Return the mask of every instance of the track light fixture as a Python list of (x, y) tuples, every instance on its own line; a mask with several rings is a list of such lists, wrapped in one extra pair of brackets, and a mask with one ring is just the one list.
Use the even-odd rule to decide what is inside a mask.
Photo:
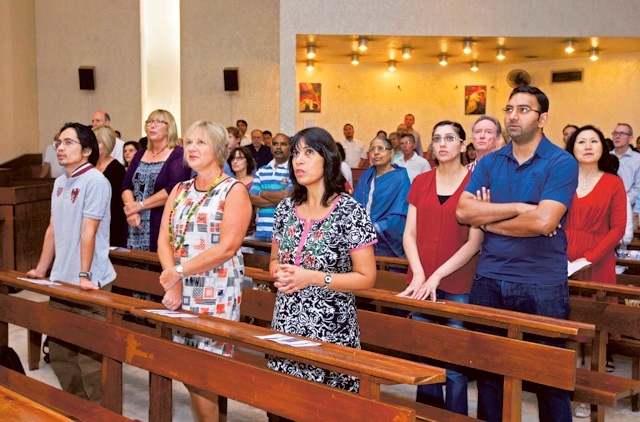
[(479, 63), (476, 61), (472, 61), (470, 67), (471, 71), (476, 72), (478, 71), (479, 67)]
[(575, 50), (575, 43), (573, 40), (569, 40), (566, 42), (566, 46), (565, 51), (568, 53), (573, 53)]
[(396, 70), (396, 62), (395, 60), (391, 60), (389, 61), (388, 62), (388, 70), (392, 72)]
[(598, 60), (599, 56), (599, 50), (598, 48), (594, 48), (590, 50), (590, 60), (594, 61)]
[(364, 51), (368, 49), (367, 45), (368, 39), (365, 37), (360, 37), (359, 40), (358, 44), (358, 48), (360, 51)]
[(351, 56), (351, 62), (354, 66), (355, 65), (359, 64), (359, 54), (355, 53), (354, 52)]
[(309, 71), (313, 71), (314, 69), (314, 61), (312, 60), (307, 60), (306, 62), (307, 70)]
[(447, 65), (448, 61), (448, 55), (444, 54), (442, 54), (438, 56), (439, 62), (440, 65), (445, 66)]
[(409, 59), (411, 56), (411, 48), (409, 47), (403, 47), (402, 50), (402, 57), (406, 59)]
[(316, 46), (312, 45), (308, 45), (306, 49), (307, 53), (306, 54), (308, 59), (313, 59), (316, 55)]
[(464, 40), (463, 43), (463, 52), (466, 54), (470, 54), (472, 51), (472, 41), (470, 40)]
[(505, 55), (506, 49), (503, 47), (499, 47), (497, 50), (497, 56), (496, 56), (498, 60), (504, 60), (506, 56)]

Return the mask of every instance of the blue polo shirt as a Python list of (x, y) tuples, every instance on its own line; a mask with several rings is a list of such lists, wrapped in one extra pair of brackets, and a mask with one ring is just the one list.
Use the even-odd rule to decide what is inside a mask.
[[(544, 135), (532, 157), (520, 166), (513, 154), (512, 142), (503, 148), (484, 157), (478, 162), (465, 191), (473, 194), (484, 186), (490, 189), (492, 203), (505, 203), (522, 202), (536, 205), (543, 200), (553, 200), (561, 203), (569, 209), (578, 184), (578, 163), (569, 153), (554, 145)], [(567, 281), (567, 242), (564, 227), (567, 213), (561, 219), (561, 227), (555, 236), (519, 237), (504, 236), (491, 233), (485, 233), (476, 273), (486, 277), (513, 282), (541, 284), (560, 284)]]

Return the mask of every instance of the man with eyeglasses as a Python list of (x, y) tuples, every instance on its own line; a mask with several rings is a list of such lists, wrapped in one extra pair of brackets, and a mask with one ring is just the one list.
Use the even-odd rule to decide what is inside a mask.
[[(29, 278), (44, 278), (52, 261), (50, 280), (74, 284), (85, 290), (111, 290), (111, 282), (117, 277), (109, 258), (110, 209), (111, 189), (110, 184), (100, 171), (94, 167), (99, 157), (99, 145), (94, 133), (88, 126), (77, 123), (67, 123), (61, 130), (59, 137), (54, 143), (59, 163), (67, 172), (56, 179), (52, 194), (50, 223), (45, 233), (41, 255), (37, 267), (26, 273)], [(99, 404), (101, 383), (102, 355), (50, 337), (49, 344), (51, 365), (63, 389), (70, 393)], [(51, 297), (49, 304), (53, 308), (65, 310), (103, 321), (106, 315), (105, 311), (79, 306), (73, 303)]]
[(497, 143), (501, 132), (501, 126), (499, 121), (492, 116), (486, 115), (482, 115), (477, 119), (472, 128), (472, 143), (476, 153), (476, 159), (465, 167), (472, 172), (481, 158), (496, 150)]
[(415, 152), (416, 146), (416, 140), (412, 134), (404, 134), (401, 139), (400, 144), (402, 152), (402, 156), (397, 159), (394, 163), (401, 167), (406, 168), (411, 184), (417, 175), (418, 175), (430, 170), (431, 170), (431, 166), (427, 160)]
[(256, 169), (258, 169), (269, 163), (273, 158), (270, 148), (263, 145), (263, 132), (257, 129), (251, 132), (251, 137), (252, 143), (247, 147), (252, 154), (256, 163)]
[[(92, 127), (103, 125), (111, 126), (110, 115), (104, 111), (96, 111), (92, 117)], [(123, 156), (124, 142), (117, 136), (114, 147), (112, 151), (111, 156), (117, 160), (124, 166), (124, 154)]]
[(638, 229), (639, 224), (638, 217), (640, 210), (640, 204), (636, 208), (637, 199), (640, 189), (640, 154), (631, 148), (630, 144), (633, 139), (633, 131), (630, 125), (626, 123), (618, 123), (611, 135), (614, 145), (614, 150), (609, 153), (618, 157), (619, 163), (619, 168), (617, 174), (623, 181), (629, 202), (633, 208), (633, 221), (634, 229)]
[(354, 127), (349, 122), (343, 126), (343, 132), (345, 139), (340, 142), (344, 149), (346, 157), (345, 160), (350, 168), (364, 168), (367, 163), (367, 152), (362, 141), (354, 139)]
[[(505, 108), (504, 124), (512, 142), (479, 161), (459, 201), (456, 215), (459, 222), (481, 228), (485, 233), (480, 256), (470, 295), (470, 304), (485, 306), (562, 319), (568, 318), (569, 308), (565, 220), (578, 184), (578, 163), (569, 153), (556, 146), (544, 135), (543, 130), (548, 121), (549, 102), (547, 96), (535, 86), (521, 86), (514, 89)], [(501, 422), (502, 415), (503, 377), (486, 373), (478, 376), (478, 419)], [(569, 391), (543, 386), (536, 386), (540, 421), (572, 422), (572, 409)], [(564, 339), (530, 338), (535, 342), (564, 347)]]

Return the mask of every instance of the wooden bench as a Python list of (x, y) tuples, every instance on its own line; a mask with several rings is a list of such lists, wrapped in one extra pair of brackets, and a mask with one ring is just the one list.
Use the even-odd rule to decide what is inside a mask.
[[(410, 421), (415, 419), (415, 412), (410, 409), (380, 402), (380, 384), (406, 383), (415, 385), (444, 381), (444, 370), (373, 353), (325, 343), (320, 347), (300, 348), (277, 344), (255, 337), (275, 332), (265, 328), (204, 316), (182, 320), (145, 313), (142, 309), (152, 307), (153, 303), (99, 291), (84, 292), (71, 285), (41, 286), (19, 280), (20, 272), (0, 273), (0, 282), (62, 299), (107, 309), (107, 322), (98, 321), (4, 294), (0, 295), (0, 333), (6, 332), (7, 323), (23, 326), (104, 355), (103, 374), (102, 404), (113, 411), (122, 412), (122, 361), (151, 372), (150, 399), (150, 420), (171, 420), (171, 378), (289, 418), (300, 420), (389, 420)], [(360, 393), (355, 394), (227, 358), (168, 341), (173, 328), (233, 343), (239, 346), (358, 376), (361, 384)], [(153, 337), (121, 327), (122, 316), (127, 313), (148, 317), (156, 323), (158, 337)], [(271, 389), (278, 384), (278, 391), (288, 397), (294, 397), (294, 401), (274, 400), (273, 396), (262, 393)], [(209, 373), (217, 373), (216, 377), (201, 378), (200, 372), (189, 368), (200, 368)]]
[[(27, 398), (33, 402), (45, 407), (64, 417), (74, 420), (91, 422), (98, 421), (110, 422), (129, 421), (130, 419), (124, 417), (103, 407), (82, 399), (74, 395), (48, 385), (44, 383), (3, 367), (0, 367), (0, 386), (5, 388), (16, 394)], [(3, 410), (2, 415), (2, 420), (10, 420), (11, 418)], [(28, 419), (17, 418), (14, 420), (36, 420), (30, 418)]]

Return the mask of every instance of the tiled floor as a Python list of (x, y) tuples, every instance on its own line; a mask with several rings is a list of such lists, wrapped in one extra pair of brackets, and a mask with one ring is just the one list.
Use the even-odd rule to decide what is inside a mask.
[[(148, 421), (148, 372), (124, 364), (124, 394), (123, 413), (126, 417), (143, 421)], [(191, 409), (189, 396), (185, 387), (181, 383), (173, 382), (173, 420), (177, 422), (188, 421), (196, 421)], [(241, 403), (229, 401), (228, 422), (268, 421), (265, 412)], [(635, 413), (630, 410), (630, 398), (619, 401), (616, 408), (606, 408), (606, 422), (640, 421), (640, 413)], [(20, 357), (26, 370), (27, 365), (26, 330), (12, 325), (10, 329), (10, 346), (14, 348)], [(27, 375), (53, 386), (59, 387), (58, 381), (50, 366), (41, 360), (40, 369), (33, 371), (27, 371)], [(535, 395), (524, 392), (523, 397), (523, 422), (531, 422), (538, 421), (536, 401)], [(629, 377), (631, 370), (631, 358), (615, 356), (616, 366), (615, 375)], [(393, 392), (398, 395), (411, 399), (415, 398), (415, 387), (405, 386), (396, 386), (390, 387), (382, 386), (383, 390)], [(477, 399), (477, 390), (474, 381), (469, 386), (469, 406), (470, 416), (476, 417)], [(39, 299), (35, 294), (20, 292), (19, 296), (35, 300)], [(573, 417), (575, 422), (588, 420)]]

